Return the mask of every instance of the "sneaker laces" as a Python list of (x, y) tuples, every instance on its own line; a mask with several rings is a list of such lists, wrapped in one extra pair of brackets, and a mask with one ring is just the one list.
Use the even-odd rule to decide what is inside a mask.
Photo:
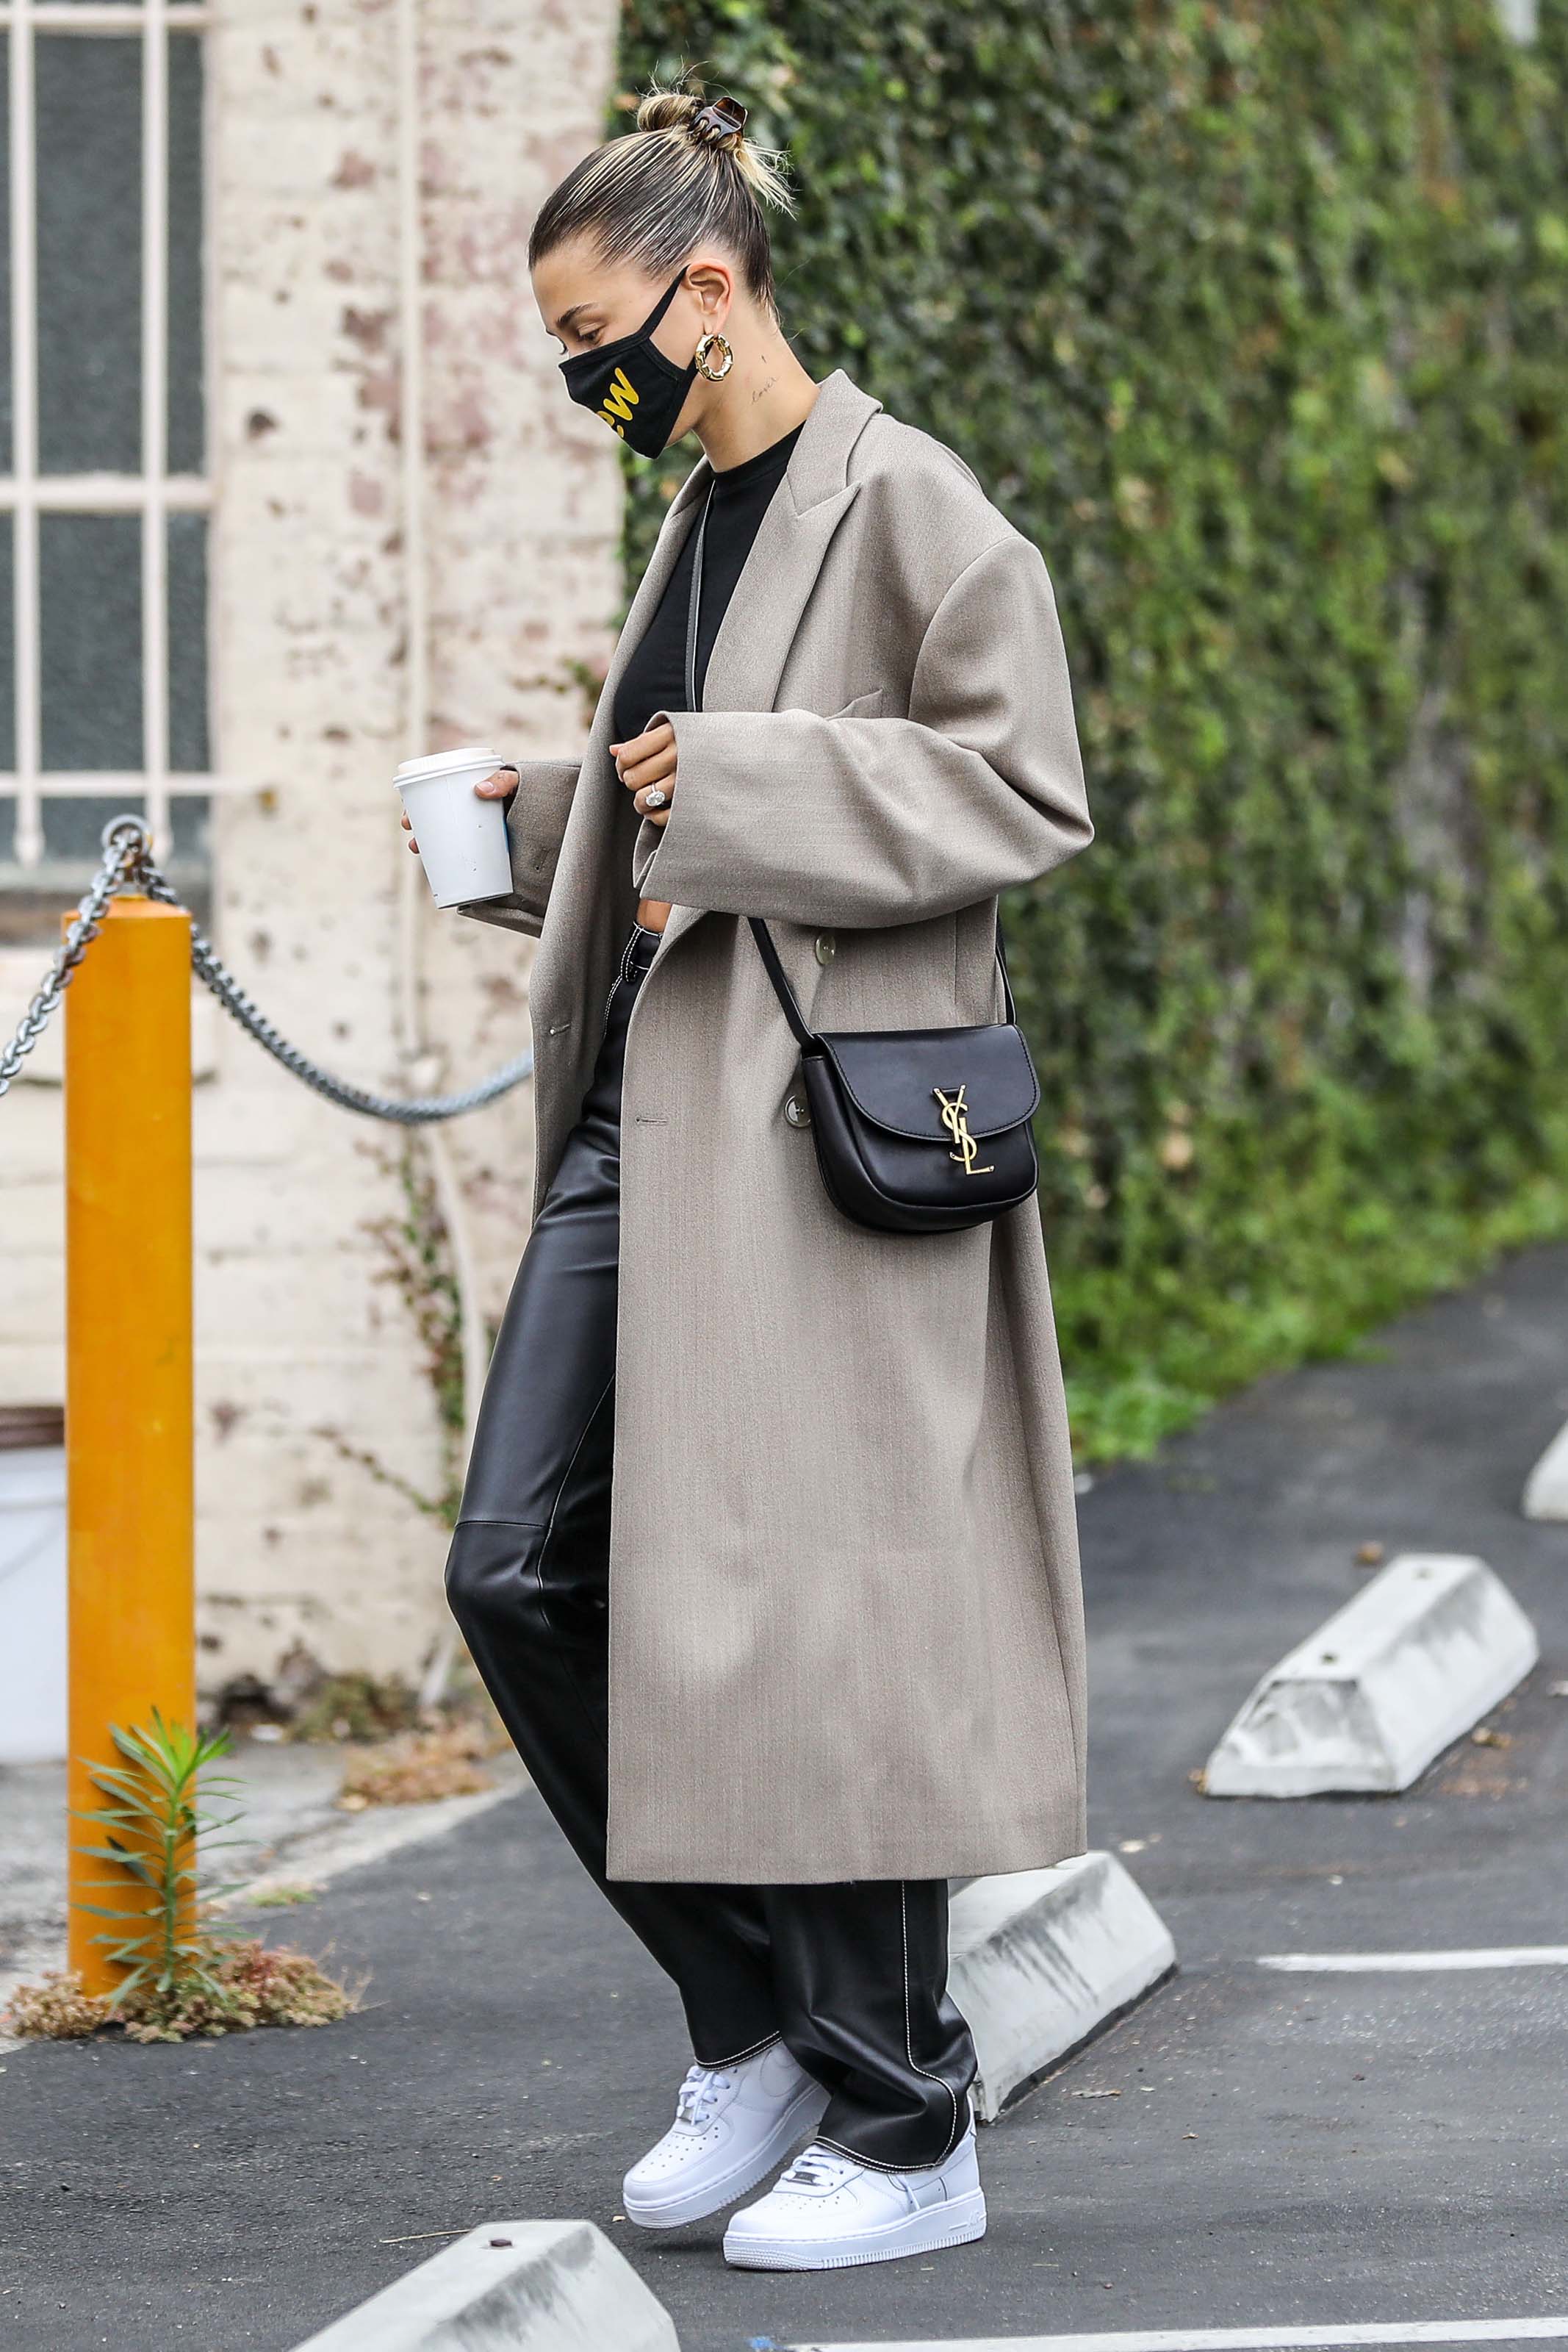
[(814, 2142), (800, 2153), (776, 2185), (779, 2188), (799, 2187), (812, 2189), (831, 2189), (840, 2186), (855, 2171), (861, 2168), (856, 2160)]
[(687, 2071), (677, 2096), (676, 2121), (696, 2129), (705, 2129), (711, 2119), (713, 2108), (720, 2093), (733, 2088), (734, 2075), (726, 2069), (706, 2067), (695, 2063)]

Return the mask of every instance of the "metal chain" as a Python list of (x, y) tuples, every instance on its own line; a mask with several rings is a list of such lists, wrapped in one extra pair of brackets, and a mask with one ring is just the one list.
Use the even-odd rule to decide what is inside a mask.
[[(379, 1095), (348, 1084), (308, 1059), (269, 1023), (224, 965), (204, 936), (193, 927), (192, 966), (234, 1019), (293, 1075), (331, 1102), (362, 1115), (409, 1126), (443, 1121), (487, 1105), (517, 1086), (532, 1074), (534, 1058), (530, 1049), (470, 1088), (446, 1096), (404, 1098)], [(99, 931), (110, 899), (130, 888), (185, 912), (178, 895), (152, 860), (149, 830), (142, 818), (123, 814), (103, 828), (103, 863), (41, 988), (31, 1002), (13, 1040), (0, 1057), (0, 1097), (4, 1095), (61, 1001), (64, 990)]]
[(0, 1097), (4, 1096), (61, 1002), (67, 986), (99, 931), (110, 901), (127, 885), (147, 848), (147, 832), (142, 821), (132, 816), (112, 819), (103, 831), (103, 858), (98, 875), (78, 906), (78, 914), (40, 988), (31, 1001), (12, 1040), (0, 1055)]

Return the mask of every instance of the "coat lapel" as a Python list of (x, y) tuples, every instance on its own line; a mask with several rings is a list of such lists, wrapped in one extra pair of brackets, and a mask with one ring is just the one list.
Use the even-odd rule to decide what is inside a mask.
[[(704, 684), (705, 709), (768, 712), (774, 708), (780, 679), (832, 538), (861, 488), (846, 478), (850, 454), (866, 420), (882, 406), (840, 370), (824, 380), (802, 429), (779, 491), (770, 501), (715, 640)], [(676, 907), (666, 923), (661, 954), (702, 917), (703, 909)], [(699, 503), (711, 475), (705, 460), (684, 487)], [(622, 643), (634, 645), (630, 617)]]
[(821, 383), (778, 493), (768, 506), (714, 644), (704, 687), (703, 705), (711, 709), (769, 711), (774, 704), (782, 673), (832, 537), (861, 487), (846, 477), (851, 451), (865, 422), (882, 404), (860, 391), (841, 370)]

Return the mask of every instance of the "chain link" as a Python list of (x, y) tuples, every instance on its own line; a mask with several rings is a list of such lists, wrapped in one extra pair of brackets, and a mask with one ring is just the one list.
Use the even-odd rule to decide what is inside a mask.
[(112, 819), (103, 831), (103, 857), (98, 875), (78, 906), (76, 918), (40, 988), (31, 1001), (16, 1033), (0, 1057), (0, 1097), (4, 1096), (62, 1001), (64, 992), (92, 940), (98, 937), (110, 901), (128, 885), (148, 847), (148, 836), (142, 821), (132, 816)]
[[(533, 1053), (527, 1052), (468, 1089), (444, 1096), (406, 1098), (379, 1095), (347, 1083), (308, 1059), (262, 1014), (199, 930), (192, 928), (192, 966), (232, 1017), (290, 1073), (331, 1102), (359, 1114), (408, 1126), (444, 1121), (487, 1105), (523, 1082), (533, 1071)], [(61, 1002), (64, 991), (99, 929), (110, 900), (123, 891), (136, 890), (181, 911), (188, 911), (152, 857), (150, 831), (142, 818), (122, 814), (103, 828), (103, 862), (48, 972), (0, 1059), (0, 1097), (4, 1095)]]

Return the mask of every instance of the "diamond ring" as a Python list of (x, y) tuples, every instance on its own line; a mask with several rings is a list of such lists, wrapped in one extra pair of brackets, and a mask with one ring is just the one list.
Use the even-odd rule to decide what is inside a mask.
[(646, 808), (655, 808), (664, 806), (667, 796), (661, 788), (656, 785), (647, 789), (643, 797)]

